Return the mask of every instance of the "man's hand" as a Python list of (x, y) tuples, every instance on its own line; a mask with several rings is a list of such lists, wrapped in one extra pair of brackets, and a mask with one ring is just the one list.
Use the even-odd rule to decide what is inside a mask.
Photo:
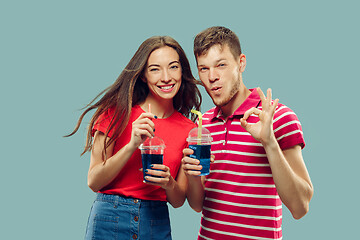
[[(270, 87), (267, 91), (267, 98), (264, 94), (260, 88), (257, 88), (262, 104), (262, 111), (254, 107), (245, 112), (244, 117), (240, 120), (242, 127), (252, 135), (255, 139), (259, 141), (264, 145), (269, 144), (271, 141), (276, 140), (273, 131), (273, 119), (276, 108), (279, 100), (278, 99), (272, 100), (272, 96)], [(247, 120), (251, 114), (255, 114), (259, 117), (259, 121), (254, 124), (248, 123)]]
[(184, 157), (183, 155), (182, 162), (182, 166), (186, 175), (189, 176), (196, 176), (200, 175), (201, 172), (199, 171), (203, 168), (202, 167), (200, 164), (199, 166), (200, 162), (198, 159), (191, 158), (188, 156), (194, 153), (194, 152), (192, 149), (186, 148), (183, 151)]
[[(191, 158), (188, 156), (194, 153), (193, 149), (185, 148), (183, 151), (182, 166), (186, 175), (189, 176), (199, 176), (201, 173), (202, 166), (200, 165), (200, 161), (197, 159)], [(215, 159), (215, 157), (216, 156), (212, 155), (210, 157), (210, 163), (213, 163)]]

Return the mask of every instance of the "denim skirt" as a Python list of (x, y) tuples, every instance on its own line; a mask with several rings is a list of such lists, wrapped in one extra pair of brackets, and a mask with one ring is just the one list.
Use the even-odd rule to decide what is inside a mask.
[(167, 202), (159, 201), (144, 200), (124, 197), (123, 196), (98, 193), (92, 207), (88, 221), (85, 238), (87, 240), (93, 239), (94, 240), (132, 240), (136, 239), (143, 240), (171, 240), (171, 230)]

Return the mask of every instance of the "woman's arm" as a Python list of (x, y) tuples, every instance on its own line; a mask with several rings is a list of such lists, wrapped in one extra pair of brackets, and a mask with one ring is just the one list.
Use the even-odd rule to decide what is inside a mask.
[[(183, 170), (181, 166), (177, 175), (176, 181), (171, 175), (169, 167), (165, 165), (159, 164), (154, 164), (153, 168), (148, 170), (148, 174), (153, 176), (146, 176), (145, 178), (148, 184), (153, 185), (160, 186), (165, 189), (168, 202), (175, 208), (181, 207), (185, 201), (187, 183), (187, 179)], [(156, 176), (158, 177), (151, 177)]]
[[(151, 120), (155, 116), (150, 113), (142, 113), (132, 124), (131, 141), (113, 155), (113, 151), (115, 143), (112, 144), (106, 148), (106, 154), (107, 158), (105, 162), (103, 158), (105, 134), (99, 131), (95, 132), (88, 176), (88, 186), (95, 192), (99, 191), (113, 180), (123, 168), (134, 152), (146, 138), (154, 135), (153, 130), (154, 124)], [(109, 137), (105, 140), (108, 141)]]
[[(129, 144), (126, 145), (121, 149), (114, 155), (112, 155), (115, 142), (113, 143), (106, 149), (106, 155), (108, 158), (103, 162), (103, 152), (104, 146), (105, 134), (99, 131), (95, 132), (93, 147), (91, 154), (90, 166), (88, 174), (88, 186), (95, 192), (100, 190), (111, 182), (118, 174), (122, 169), (136, 149)], [(108, 137), (107, 141), (110, 139)]]

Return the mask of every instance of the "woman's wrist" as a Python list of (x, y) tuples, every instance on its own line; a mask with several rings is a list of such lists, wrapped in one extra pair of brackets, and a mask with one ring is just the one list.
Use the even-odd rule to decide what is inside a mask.
[(139, 146), (134, 145), (131, 141), (129, 143), (124, 146), (125, 150), (131, 152), (131, 153), (135, 152), (138, 147)]
[(169, 181), (166, 185), (165, 188), (166, 190), (170, 190), (170, 191), (175, 189), (176, 183), (175, 179), (171, 176), (170, 175)]

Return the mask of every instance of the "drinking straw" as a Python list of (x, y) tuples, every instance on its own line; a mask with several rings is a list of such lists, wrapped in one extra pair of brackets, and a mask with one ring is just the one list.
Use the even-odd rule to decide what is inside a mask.
[[(148, 112), (151, 113), (151, 105), (149, 102), (148, 107)], [(152, 151), (150, 148), (150, 155)], [(152, 137), (149, 138), (152, 139)], [(151, 141), (150, 144), (151, 146)]]
[(196, 110), (192, 109), (191, 112), (197, 115), (199, 119), (198, 122), (198, 145), (201, 145), (202, 129), (202, 113)]

